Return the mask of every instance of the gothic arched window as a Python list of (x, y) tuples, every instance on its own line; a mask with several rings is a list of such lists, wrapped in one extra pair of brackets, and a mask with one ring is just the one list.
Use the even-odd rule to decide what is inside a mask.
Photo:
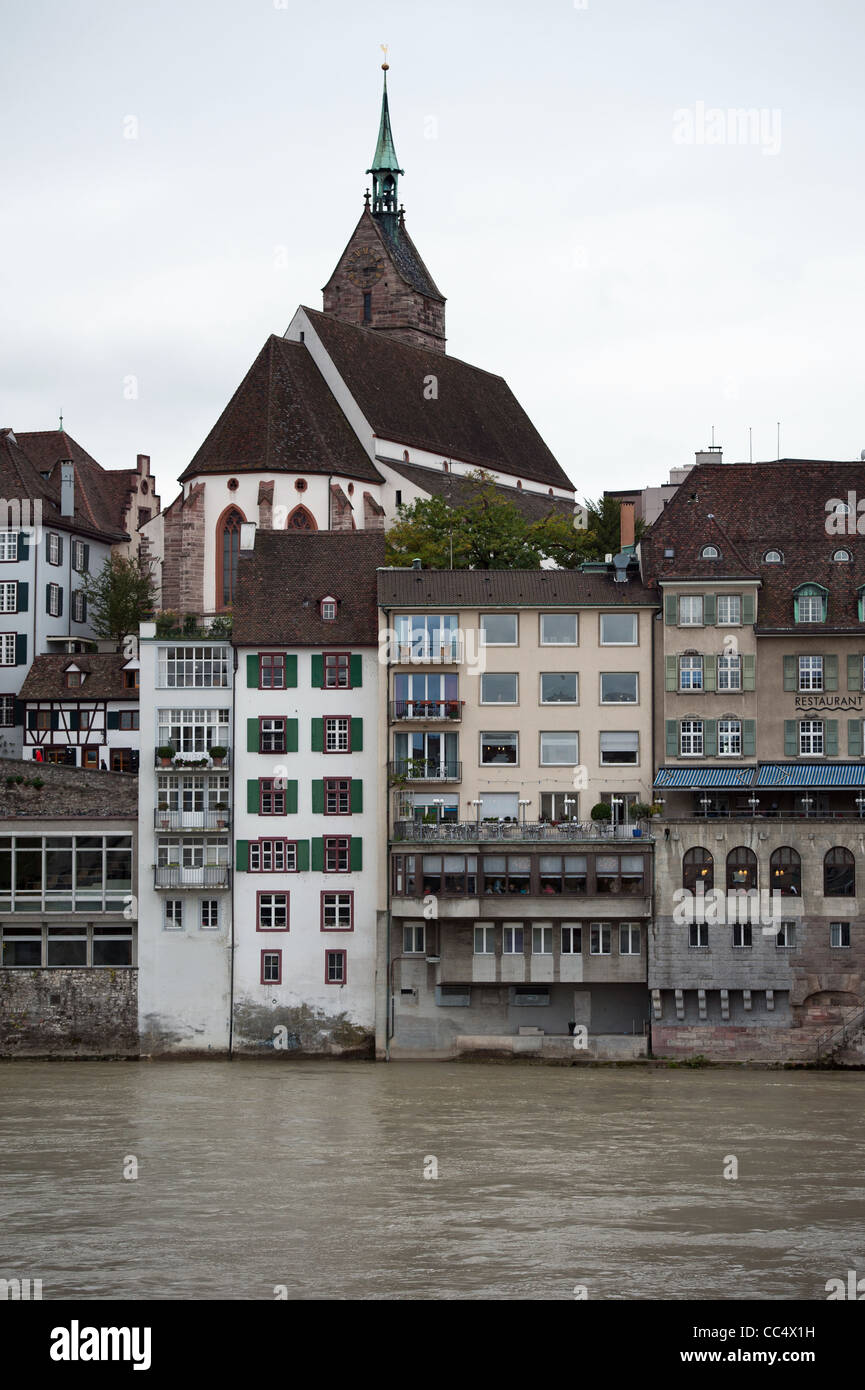
[(314, 518), (307, 508), (302, 505), (297, 505), (289, 515), (286, 522), (286, 529), (293, 529), (301, 531), (315, 531), (318, 529)]
[(236, 595), (236, 589), (240, 544), (241, 526), (245, 521), (243, 514), (237, 507), (231, 506), (223, 513), (217, 526), (217, 606), (225, 608), (232, 604)]

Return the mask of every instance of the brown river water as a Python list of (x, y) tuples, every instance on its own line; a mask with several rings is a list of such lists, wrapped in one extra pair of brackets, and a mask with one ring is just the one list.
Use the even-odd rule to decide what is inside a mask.
[(826, 1299), (826, 1280), (865, 1268), (865, 1074), (567, 1068), (446, 1063), (191, 1063), (0, 1063), (0, 1277), (42, 1278), (44, 1299), (272, 1299), (281, 1284), (291, 1299), (573, 1299), (580, 1284), (590, 1299)]

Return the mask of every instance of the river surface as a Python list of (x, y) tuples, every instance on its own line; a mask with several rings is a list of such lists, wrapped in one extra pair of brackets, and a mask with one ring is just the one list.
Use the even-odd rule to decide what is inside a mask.
[(42, 1278), (43, 1298), (130, 1299), (272, 1299), (277, 1286), (300, 1299), (573, 1299), (580, 1284), (590, 1299), (822, 1299), (827, 1280), (865, 1267), (865, 1074), (561, 1068), (460, 1063), (234, 1063), (0, 1063), (0, 1277)]

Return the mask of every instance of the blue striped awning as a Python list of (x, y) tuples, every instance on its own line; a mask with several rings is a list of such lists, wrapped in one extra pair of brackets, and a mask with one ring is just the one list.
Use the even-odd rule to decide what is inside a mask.
[(861, 762), (843, 763), (797, 764), (793, 763), (771, 764), (761, 764), (756, 786), (782, 789), (786, 787), (853, 788), (865, 786), (865, 763)]
[(655, 788), (674, 788), (695, 787), (747, 789), (752, 786), (756, 770), (755, 766), (737, 767), (724, 766), (718, 767), (689, 767), (659, 768), (654, 783)]

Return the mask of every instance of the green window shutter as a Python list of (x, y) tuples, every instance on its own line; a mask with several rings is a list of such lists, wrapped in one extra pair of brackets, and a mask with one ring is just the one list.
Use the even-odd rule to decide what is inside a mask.
[(286, 688), (297, 688), (298, 659), (296, 654), (294, 655), (286, 655), (285, 660), (285, 676)]
[(258, 688), (260, 683), (260, 662), (258, 654), (247, 654), (247, 688)]
[(838, 726), (839, 720), (825, 720), (825, 751), (827, 756), (833, 757), (837, 757), (839, 749)]
[(260, 747), (259, 730), (259, 722), (257, 718), (247, 718), (247, 752), (259, 752)]
[(671, 720), (667, 720), (665, 724), (666, 747), (665, 751), (667, 757), (677, 757), (679, 748), (679, 740), (678, 725), (677, 721)]
[(783, 658), (783, 687), (784, 691), (795, 691), (797, 687), (797, 660), (795, 655), (785, 655)]
[(309, 870), (310, 864), (310, 849), (308, 840), (302, 840), (297, 842), (297, 866), (299, 871), (305, 871)]
[(313, 837), (311, 843), (311, 866), (313, 871), (323, 872), (324, 866), (323, 837)]
[(751, 719), (742, 721), (742, 746), (743, 756), (751, 757), (755, 756), (756, 750), (756, 721)]
[(350, 785), (350, 809), (353, 814), (357, 814), (363, 811), (363, 794), (362, 779), (352, 778)]
[(298, 810), (298, 784), (296, 780), (290, 780), (286, 781), (285, 796), (286, 814), (296, 814)]
[(674, 655), (667, 655), (665, 658), (665, 687), (666, 691), (676, 691), (678, 684), (678, 658)]
[(59, 730), (60, 724), (60, 712), (57, 710), (52, 710), (50, 714), (50, 722), (51, 730), (54, 731)]
[(848, 654), (847, 659), (847, 685), (848, 691), (861, 691), (862, 687), (862, 657), (858, 654)]
[(62, 616), (64, 609), (64, 591), (62, 587), (59, 589), (58, 602), (58, 616)]
[(28, 640), (26, 634), (17, 634), (15, 644), (15, 665), (27, 665), (27, 660)]
[(705, 755), (711, 757), (717, 756), (717, 721), (713, 719), (703, 721), (704, 742), (703, 746)]
[(746, 626), (755, 624), (755, 596), (752, 594), (744, 594), (742, 597), (742, 623)]
[(29, 583), (25, 581), (19, 581), (17, 587), (17, 612), (28, 612)]
[(83, 548), (83, 562), (82, 573), (89, 573), (89, 564), (90, 546), (86, 542)]
[(36, 729), (37, 711), (33, 709), (27, 709), (27, 725), (28, 729)]
[(286, 719), (286, 752), (298, 752), (298, 720), (296, 719)]
[(798, 623), (799, 619), (799, 596), (795, 594), (794, 599), (794, 621)]
[(14, 715), (14, 725), (23, 727), (25, 721), (26, 709), (26, 703), (15, 697), (13, 705)]
[(714, 692), (716, 688), (717, 658), (714, 654), (706, 654), (703, 659), (703, 669), (704, 689), (708, 692)]
[(824, 655), (823, 662), (824, 689), (830, 692), (834, 692), (838, 690), (838, 656), (833, 654)]
[(312, 810), (313, 814), (322, 814), (324, 811), (324, 804), (323, 779), (313, 779), (312, 784)]
[(18, 561), (25, 561), (29, 559), (29, 533), (25, 531), (21, 531), (18, 537)]
[(742, 660), (743, 686), (743, 691), (755, 691), (755, 655), (751, 654), (744, 654)]
[(247, 779), (247, 812), (258, 815), (260, 806), (259, 787), (259, 783), (257, 779)]
[(363, 722), (362, 718), (351, 718), (351, 746), (352, 752), (359, 752), (363, 750)]
[(796, 720), (784, 720), (784, 755), (787, 757), (796, 757), (798, 749), (798, 733)]
[(350, 846), (350, 867), (352, 871), (358, 871), (362, 870), (362, 837), (352, 836)]
[(75, 710), (71, 710), (67, 712), (68, 727), (70, 731), (78, 731), (80, 727), (80, 720), (79, 711)]
[(248, 871), (249, 853), (249, 842), (246, 840), (237, 840), (235, 845), (236, 855), (236, 869), (239, 871)]
[(703, 602), (703, 621), (705, 626), (715, 625), (716, 619), (716, 596), (713, 594), (705, 594)]
[(862, 719), (848, 719), (848, 757), (861, 757), (863, 749), (862, 730)]
[(311, 750), (319, 752), (323, 751), (323, 718), (313, 718), (311, 721)]
[(45, 611), (50, 614), (51, 596), (51, 585), (50, 583), (46, 585)]
[(320, 654), (312, 654), (311, 659), (311, 685), (315, 688), (322, 688), (324, 683), (324, 673), (323, 656)]
[(107, 711), (106, 716), (106, 729), (119, 729), (119, 711)]
[(677, 625), (678, 605), (677, 596), (673, 594), (666, 594), (664, 601), (665, 625)]
[(350, 658), (350, 679), (352, 688), (360, 688), (362, 685), (362, 655), (358, 654), (352, 654)]

